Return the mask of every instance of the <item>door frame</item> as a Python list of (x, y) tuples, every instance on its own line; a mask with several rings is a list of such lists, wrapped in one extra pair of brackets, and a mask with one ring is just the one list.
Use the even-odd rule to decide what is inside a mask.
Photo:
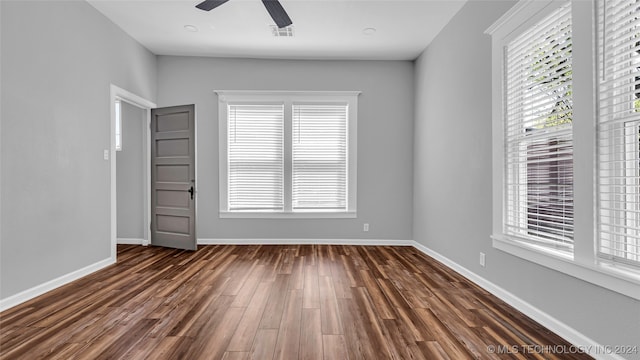
[(110, 88), (110, 100), (109, 104), (110, 110), (110, 147), (109, 151), (110, 173), (110, 222), (111, 260), (115, 262), (117, 253), (117, 207), (116, 164), (115, 133), (115, 124), (116, 120), (115, 107), (116, 100), (124, 101), (145, 111), (145, 121), (142, 141), (144, 150), (143, 158), (145, 162), (145, 169), (143, 179), (144, 195), (143, 193), (144, 209), (144, 220), (143, 241), (142, 245), (150, 245), (151, 192), (151, 154), (150, 133), (151, 109), (157, 107), (155, 103), (115, 85), (111, 83)]

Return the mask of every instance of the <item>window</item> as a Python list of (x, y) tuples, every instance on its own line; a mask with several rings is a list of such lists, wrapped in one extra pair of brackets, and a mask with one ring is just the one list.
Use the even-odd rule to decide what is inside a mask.
[(122, 151), (122, 114), (121, 101), (116, 99), (115, 104), (115, 151)]
[(599, 23), (598, 44), (599, 54), (598, 148), (598, 211), (599, 255), (603, 258), (618, 262), (640, 265), (640, 3), (636, 0), (607, 0), (599, 3)]
[(283, 137), (284, 110), (282, 104), (229, 104), (227, 108), (228, 114), (228, 139), (227, 144), (228, 172), (228, 210), (233, 211), (283, 211), (284, 207), (283, 186), (283, 163), (284, 159), (283, 148)]
[(518, 257), (640, 300), (640, 23), (640, 0), (603, 0), (587, 1), (524, 0), (517, 3), (486, 31), (492, 38), (493, 231), (492, 247)]
[(339, 92), (217, 91), (219, 98), (220, 161), (220, 217), (227, 217), (290, 218), (303, 217), (355, 217), (356, 203), (356, 156), (357, 92)]
[(506, 234), (547, 246), (571, 251), (573, 244), (573, 163), (572, 122), (571, 7), (566, 5), (554, 11), (507, 43), (505, 47), (505, 95), (506, 111), (504, 119), (504, 156), (506, 169), (505, 190), (504, 230)]
[(293, 103), (292, 178), (292, 205), (293, 211), (347, 211), (347, 136), (348, 104), (297, 104)]

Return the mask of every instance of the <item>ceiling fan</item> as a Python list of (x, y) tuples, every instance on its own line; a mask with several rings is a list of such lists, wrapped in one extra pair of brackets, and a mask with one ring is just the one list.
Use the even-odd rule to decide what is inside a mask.
[[(288, 15), (278, 0), (262, 0), (263, 3), (270, 15), (273, 19), (278, 27), (278, 28), (282, 28), (288, 26), (292, 24), (292, 22)], [(206, 11), (209, 11), (227, 2), (229, 0), (206, 0), (196, 5), (196, 8)]]

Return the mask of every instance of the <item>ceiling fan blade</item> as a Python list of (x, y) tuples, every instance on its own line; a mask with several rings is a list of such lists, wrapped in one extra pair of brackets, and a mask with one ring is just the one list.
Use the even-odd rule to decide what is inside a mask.
[(262, 0), (263, 3), (270, 15), (273, 19), (278, 27), (278, 28), (282, 28), (288, 26), (292, 24), (292, 22), (288, 15), (278, 0)]
[(196, 8), (206, 11), (209, 11), (227, 2), (229, 0), (206, 0), (196, 5)]

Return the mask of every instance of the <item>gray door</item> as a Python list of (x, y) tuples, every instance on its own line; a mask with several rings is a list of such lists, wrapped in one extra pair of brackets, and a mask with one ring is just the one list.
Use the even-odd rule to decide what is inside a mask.
[(180, 106), (152, 109), (151, 118), (151, 245), (192, 250), (197, 250), (195, 228), (196, 213), (195, 178), (195, 105)]

